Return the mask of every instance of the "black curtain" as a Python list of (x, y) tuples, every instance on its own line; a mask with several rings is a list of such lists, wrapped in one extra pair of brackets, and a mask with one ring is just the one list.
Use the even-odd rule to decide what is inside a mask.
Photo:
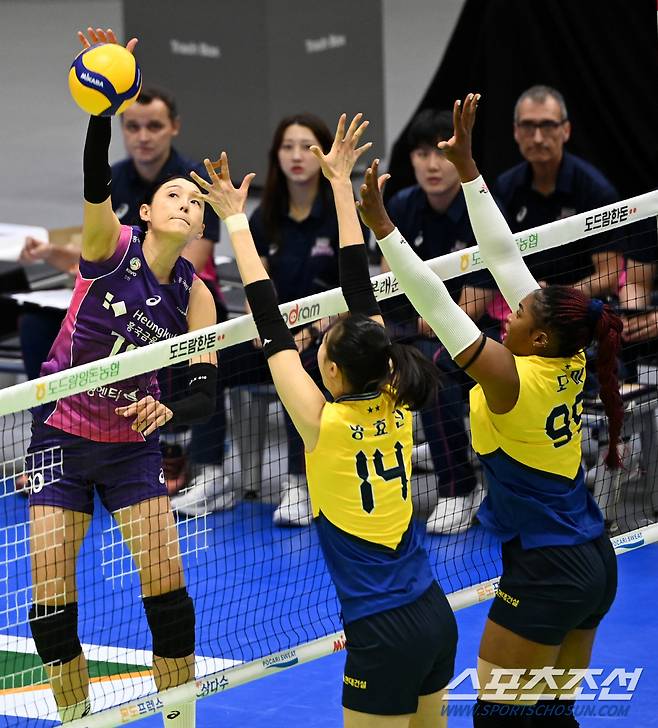
[[(522, 91), (535, 84), (551, 85), (564, 94), (573, 130), (567, 149), (598, 167), (614, 183), (623, 199), (658, 187), (658, 39), (655, 0), (497, 0), (467, 0), (439, 68), (416, 112), (425, 108), (448, 109), (469, 91), (483, 93), (474, 139), (474, 154), (479, 167), (491, 184), (498, 174), (521, 161), (512, 128), (514, 103)], [(393, 175), (387, 187), (387, 195), (415, 182), (410, 163), (405, 128), (392, 149), (389, 171)]]

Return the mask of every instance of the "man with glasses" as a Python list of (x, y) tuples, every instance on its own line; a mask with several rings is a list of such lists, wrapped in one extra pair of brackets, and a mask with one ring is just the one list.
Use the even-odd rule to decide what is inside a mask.
[[(618, 201), (617, 191), (601, 172), (589, 163), (565, 150), (571, 131), (565, 100), (560, 92), (550, 87), (538, 85), (525, 90), (516, 102), (514, 113), (514, 136), (524, 161), (500, 175), (494, 187), (494, 193), (502, 207), (513, 232), (518, 232)], [(608, 294), (618, 294), (619, 277), (623, 269), (623, 258), (607, 235), (597, 235), (529, 256), (526, 260), (532, 275), (543, 284), (558, 284), (579, 287), (589, 296), (605, 298)], [(470, 292), (466, 294), (482, 301), (482, 292)], [(504, 321), (506, 311), (499, 314)]]

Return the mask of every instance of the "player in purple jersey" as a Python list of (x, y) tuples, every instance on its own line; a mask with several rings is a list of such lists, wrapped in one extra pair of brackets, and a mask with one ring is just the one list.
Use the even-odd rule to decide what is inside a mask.
[[(217, 373), (215, 352), (190, 358), (189, 396), (170, 404), (160, 402), (155, 371), (34, 408), (30, 453), (42, 453), (44, 472), (31, 476), (30, 515), (33, 603), (28, 614), (36, 648), (46, 668), (63, 723), (89, 713), (89, 675), (77, 632), (76, 558), (92, 518), (94, 489), (114, 517), (138, 567), (145, 611), (153, 639), (153, 673), (159, 690), (194, 680), (194, 607), (186, 589), (175, 524), (161, 467), (158, 428), (173, 419), (174, 423), (191, 424), (208, 419), (214, 410)], [(186, 177), (165, 180), (139, 212), (148, 231), (121, 225), (111, 206), (111, 175), (108, 158), (111, 128), (109, 118), (91, 116), (84, 149), (84, 211), (80, 268), (71, 305), (41, 373), (48, 374), (217, 323), (212, 295), (180, 253), (188, 243), (203, 236), (204, 201), (197, 186)], [(162, 719), (169, 728), (195, 726), (194, 702), (168, 709)], [(92, 43), (117, 41), (112, 31), (87, 29)], [(62, 465), (49, 468), (44, 450), (61, 447)], [(84, 48), (91, 44), (82, 33), (78, 34)], [(137, 41), (133, 39), (125, 46), (132, 51)]]

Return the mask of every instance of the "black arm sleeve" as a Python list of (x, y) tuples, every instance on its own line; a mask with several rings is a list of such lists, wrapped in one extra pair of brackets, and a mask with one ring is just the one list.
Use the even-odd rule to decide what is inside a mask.
[(339, 249), (339, 267), (341, 288), (349, 310), (353, 314), (362, 314), (368, 316), (381, 315), (380, 307), (375, 297), (372, 287), (368, 264), (366, 245), (351, 245)]
[(108, 154), (111, 136), (111, 121), (109, 117), (91, 116), (88, 127), (83, 156), (84, 198), (87, 202), (98, 204), (104, 202), (111, 194), (111, 170), (108, 159)]
[(247, 285), (244, 289), (262, 344), (264, 356), (268, 358), (283, 350), (297, 350), (294, 339), (279, 310), (276, 293), (270, 279), (263, 279)]
[(197, 363), (190, 366), (190, 377), (188, 385), (189, 396), (171, 403), (163, 402), (173, 413), (173, 417), (171, 421), (175, 424), (185, 424), (189, 425), (205, 423), (215, 413), (217, 393), (217, 367), (208, 363)]

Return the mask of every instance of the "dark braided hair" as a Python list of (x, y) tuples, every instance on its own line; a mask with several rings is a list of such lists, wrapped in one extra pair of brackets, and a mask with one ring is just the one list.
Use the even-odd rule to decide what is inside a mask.
[(551, 350), (551, 356), (569, 357), (586, 348), (595, 340), (598, 346), (597, 369), (600, 386), (600, 396), (608, 420), (609, 448), (605, 461), (608, 468), (618, 468), (621, 463), (617, 447), (623, 422), (623, 405), (619, 390), (617, 357), (621, 342), (622, 321), (603, 300), (589, 298), (579, 290), (571, 287), (555, 285), (542, 289), (535, 294), (532, 309), (537, 327), (548, 329), (556, 340)]
[(384, 392), (391, 386), (396, 405), (403, 405), (412, 410), (421, 408), (435, 393), (440, 381), (440, 373), (434, 364), (413, 347), (398, 343), (392, 343), (385, 328), (363, 314), (355, 314), (338, 320), (331, 330), (331, 334), (326, 341), (327, 357), (338, 366), (350, 385), (353, 394), (364, 394), (377, 391)]

